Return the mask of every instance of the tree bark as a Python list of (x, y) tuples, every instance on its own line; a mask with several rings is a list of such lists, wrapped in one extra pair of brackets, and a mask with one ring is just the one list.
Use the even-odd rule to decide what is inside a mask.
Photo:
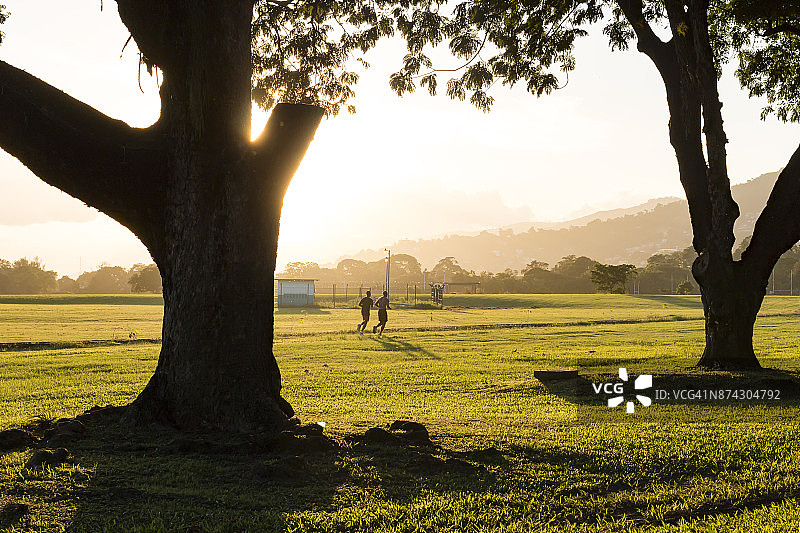
[(756, 223), (751, 243), (743, 253), (740, 261), (729, 261), (717, 257), (714, 264), (712, 254), (700, 255), (693, 265), (693, 274), (700, 284), (706, 319), (706, 347), (698, 365), (708, 368), (743, 369), (760, 368), (759, 363), (754, 353), (752, 341), (753, 327), (765, 294), (770, 274), (781, 255), (800, 239), (800, 218), (796, 214), (800, 199), (800, 146), (779, 176), (765, 208)]
[(775, 184), (765, 207), (755, 224), (753, 235), (748, 248), (743, 252), (741, 261), (747, 264), (752, 272), (766, 283), (772, 270), (782, 254), (800, 240), (800, 216), (798, 216), (798, 207), (800, 203), (800, 145), (795, 151), (786, 166), (781, 172)]
[(322, 110), (313, 106), (278, 104), (261, 138), (247, 150), (227, 159), (215, 150), (194, 154), (186, 160), (174, 158), (184, 177), (173, 175), (177, 189), (167, 213), (167, 255), (155, 259), (162, 273), (165, 308), (161, 352), (156, 372), (133, 406), (132, 416), (140, 420), (160, 420), (184, 427), (211, 426), (239, 430), (279, 426), (294, 410), (280, 395), (281, 377), (273, 352), (273, 288), (280, 213), (284, 193), (322, 116)]
[(705, 318), (705, 349), (697, 365), (711, 369), (757, 369), (761, 367), (753, 348), (753, 331), (756, 317), (764, 298), (767, 281), (758, 278), (741, 262), (729, 261), (714, 254), (706, 252), (700, 255), (693, 264), (692, 273), (700, 286)]
[[(706, 174), (707, 191), (710, 207), (711, 226), (705, 250), (701, 250), (693, 265), (693, 275), (700, 286), (706, 321), (706, 346), (698, 365), (709, 368), (747, 369), (761, 368), (752, 346), (753, 327), (765, 294), (766, 280), (753, 275), (747, 264), (733, 261), (732, 250), (735, 239), (733, 231), (734, 224), (739, 215), (739, 209), (732, 197), (727, 170), (726, 135), (724, 130), (717, 84), (717, 75), (708, 28), (708, 0), (692, 0), (684, 11), (682, 2), (667, 2), (668, 8), (675, 38), (683, 42), (683, 48), (678, 53), (683, 64), (691, 65), (688, 78), (682, 84), (695, 86), (703, 111), (703, 126), (709, 163)], [(685, 23), (687, 29), (682, 37), (675, 25), (679, 22)]]
[(119, 14), (150, 63), (164, 70), (160, 121), (146, 130), (136, 130), (109, 118), (27, 74), (0, 62), (0, 145), (42, 179), (105, 212), (131, 229), (148, 248), (162, 275), (165, 306), (161, 350), (157, 367), (148, 385), (130, 407), (128, 417), (137, 422), (162, 421), (184, 428), (204, 427), (237, 430), (280, 427), (292, 413), (292, 407), (280, 397), (281, 378), (273, 351), (273, 285), (280, 217), (284, 193), (317, 129), (324, 111), (314, 106), (278, 104), (259, 140), (250, 143), (251, 81), (250, 29), (253, 0), (118, 0)]

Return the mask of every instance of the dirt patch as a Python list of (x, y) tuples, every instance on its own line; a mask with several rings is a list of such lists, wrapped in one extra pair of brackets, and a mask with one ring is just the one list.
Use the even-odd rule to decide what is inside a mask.
[(70, 455), (69, 451), (64, 448), (59, 448), (55, 450), (51, 450), (41, 449), (36, 451), (26, 463), (24, 467), (27, 469), (34, 469), (47, 466), (55, 467), (67, 461)]
[(361, 436), (355, 436), (349, 437), (349, 440), (359, 443), (366, 444), (400, 446), (434, 446), (426, 427), (421, 423), (409, 421), (400, 421), (398, 420), (389, 425), (388, 429), (381, 427), (374, 427), (369, 429)]
[(35, 436), (26, 430), (16, 429), (11, 429), (0, 432), (0, 452), (5, 452), (15, 450), (28, 448), (36, 444), (37, 440)]

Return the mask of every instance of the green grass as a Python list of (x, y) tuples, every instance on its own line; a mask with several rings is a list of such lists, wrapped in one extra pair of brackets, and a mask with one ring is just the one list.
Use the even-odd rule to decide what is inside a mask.
[[(481, 326), (502, 327), (520, 325), (584, 324), (610, 322), (702, 321), (703, 316), (699, 296), (565, 295), (447, 295), (449, 305), (443, 310), (412, 309), (398, 306), (390, 314), (390, 328), (396, 331)], [(0, 343), (19, 342), (74, 342), (100, 340), (160, 339), (163, 301), (160, 296), (145, 295), (79, 296), (0, 296)], [(362, 318), (355, 307), (345, 308), (285, 308), (275, 310), (275, 332), (278, 337), (293, 335), (315, 335), (323, 333), (350, 333)], [(800, 301), (794, 296), (767, 297), (760, 313), (762, 317), (800, 315)], [(371, 325), (377, 322), (377, 312), (372, 312)]]
[(163, 310), (163, 299), (157, 295), (37, 295), (33, 296), (0, 296), (0, 343), (17, 342), (73, 342), (91, 340), (121, 340), (133, 337), (142, 338), (160, 339)]
[[(467, 295), (447, 305), (478, 306), (431, 311), (395, 309), (384, 337), (354, 334), (357, 309), (279, 310), (276, 316), (276, 355), (283, 375), (284, 393), (304, 422), (322, 421), (339, 446), (319, 453), (274, 455), (213, 443), (215, 436), (193, 436), (207, 445), (182, 450), (173, 444), (185, 438), (167, 429), (138, 430), (94, 423), (91, 436), (69, 446), (74, 461), (45, 471), (22, 468), (31, 451), (0, 455), (0, 508), (8, 502), (28, 502), (32, 512), (18, 522), (0, 521), (3, 531), (502, 531), (795, 531), (800, 517), (800, 432), (797, 396), (777, 403), (656, 404), (629, 416), (613, 412), (569, 388), (537, 380), (532, 373), (539, 369), (576, 368), (591, 381), (615, 380), (619, 365), (634, 374), (653, 373), (655, 386), (733, 386), (773, 379), (796, 383), (800, 376), (797, 359), (800, 298), (767, 297), (755, 334), (757, 356), (773, 371), (763, 375), (700, 372), (693, 367), (703, 343), (702, 310), (696, 297), (651, 297), (588, 295)], [(159, 343), (109, 344), (54, 349), (40, 346), (0, 352), (0, 428), (17, 427), (33, 419), (72, 416), (95, 405), (132, 401), (156, 365)], [(123, 339), (127, 327), (135, 323), (144, 337), (159, 338), (160, 307), (132, 300), (47, 303), (47, 299), (0, 301), (0, 342), (70, 342)], [(355, 443), (347, 438), (399, 418), (425, 423), (437, 448), (391, 447)]]

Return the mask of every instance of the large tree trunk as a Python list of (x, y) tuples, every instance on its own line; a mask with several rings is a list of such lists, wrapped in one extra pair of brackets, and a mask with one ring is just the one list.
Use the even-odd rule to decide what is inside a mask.
[(135, 421), (163, 421), (185, 428), (206, 427), (239, 430), (280, 427), (293, 410), (280, 395), (281, 377), (273, 352), (273, 283), (281, 207), (285, 192), (324, 114), (319, 107), (280, 103), (273, 111), (266, 128), (255, 142), (249, 141), (251, 106), (251, 36), (253, 0), (117, 0), (120, 15), (149, 63), (163, 69), (162, 112), (158, 124), (141, 131), (111, 119), (14, 67), (0, 63), (0, 145), (44, 180), (112, 216), (133, 231), (147, 247), (162, 273), (165, 305), (162, 348), (155, 374), (128, 412)]
[(142, 20), (152, 22), (150, 9), (130, 0), (118, 0), (120, 13), (147, 57), (165, 69), (160, 126), (169, 143), (165, 220), (165, 251), (154, 257), (162, 272), (165, 307), (162, 351), (154, 377), (132, 407), (134, 416), (166, 420), (186, 428), (202, 425), (242, 430), (280, 425), (293, 410), (280, 395), (281, 379), (272, 350), (273, 330), (273, 285), (281, 206), (284, 193), (321, 118), (322, 112), (316, 107), (284, 104), (275, 109), (264, 133), (253, 146), (248, 140), (251, 110), (251, 74), (250, 33), (252, 2), (234, 1), (172, 2), (164, 9), (169, 26), (155, 36)]
[(229, 188), (217, 198), (207, 198), (205, 202), (187, 202), (169, 217), (172, 224), (170, 257), (161, 263), (165, 307), (161, 353), (156, 371), (147, 387), (133, 405), (135, 416), (167, 421), (183, 427), (212, 426), (240, 429), (275, 426), (292, 414), (291, 408), (280, 396), (281, 378), (272, 350), (273, 330), (273, 280), (280, 208), (266, 202), (258, 187), (248, 186), (247, 172), (235, 168), (226, 172)]
[(318, 107), (281, 105), (274, 111), (267, 128), (268, 136), (280, 139), (264, 154), (256, 154), (247, 146), (237, 149), (179, 150), (173, 157), (172, 200), (166, 214), (167, 252), (157, 260), (162, 273), (165, 304), (162, 349), (155, 375), (133, 406), (135, 416), (163, 420), (185, 427), (204, 425), (241, 429), (275, 426), (293, 414), (290, 405), (280, 397), (281, 379), (273, 351), (273, 288), (280, 215), (284, 191), (322, 114)]
[(692, 267), (692, 272), (700, 287), (705, 316), (705, 333), (706, 345), (698, 366), (715, 369), (756, 369), (760, 366), (753, 349), (753, 327), (765, 294), (767, 280), (760, 280), (740, 262), (732, 262), (722, 258), (714, 258), (707, 252), (697, 258)]

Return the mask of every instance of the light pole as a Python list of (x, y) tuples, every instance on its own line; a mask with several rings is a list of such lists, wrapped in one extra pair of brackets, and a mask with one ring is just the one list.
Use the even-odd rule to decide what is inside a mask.
[(385, 258), (386, 266), (386, 270), (385, 289), (388, 293), (389, 289), (390, 275), (390, 266), (391, 254), (391, 250), (385, 247), (385, 252), (387, 252), (387, 257)]

